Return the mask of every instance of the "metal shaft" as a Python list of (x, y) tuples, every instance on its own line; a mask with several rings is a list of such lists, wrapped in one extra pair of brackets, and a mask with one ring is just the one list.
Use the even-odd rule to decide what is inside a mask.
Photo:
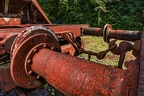
[(141, 38), (141, 32), (140, 31), (136, 31), (124, 30), (110, 30), (109, 33), (109, 38), (113, 38), (121, 40), (125, 40), (132, 41), (140, 40)]
[(125, 96), (126, 94), (126, 89), (128, 81), (128, 76), (126, 75), (127, 73), (125, 70), (121, 69), (115, 68), (97, 63), (88, 61), (64, 54), (52, 51), (48, 49), (44, 48), (39, 50), (39, 52), (35, 54), (32, 60), (33, 63), (32, 63), (31, 67), (33, 71), (34, 72), (45, 78), (46, 81), (64, 94), (64, 95), (69, 96), (77, 95), (82, 96), (96, 96), (100, 95), (111, 96)]
[[(123, 30), (111, 30), (113, 29), (109, 30), (108, 35), (107, 33), (108, 36), (106, 37), (111, 38), (122, 40), (134, 41), (139, 40), (140, 40), (141, 36), (141, 31), (137, 31)], [(103, 30), (102, 28), (83, 28), (82, 31), (83, 35), (87, 35), (98, 36), (103, 36), (104, 35)]]
[(82, 31), (82, 35), (86, 35), (99, 36), (103, 36), (103, 29), (101, 28), (83, 28)]

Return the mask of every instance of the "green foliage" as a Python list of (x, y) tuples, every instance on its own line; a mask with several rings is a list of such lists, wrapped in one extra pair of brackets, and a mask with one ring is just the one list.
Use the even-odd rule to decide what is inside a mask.
[(55, 94), (55, 89), (53, 87), (51, 94), (51, 96), (54, 96)]
[(42, 8), (45, 12), (48, 17), (51, 21), (53, 23), (75, 24), (83, 24), (81, 23), (89, 24), (94, 27), (102, 27), (107, 23), (108, 23), (112, 24), (115, 29), (119, 29), (136, 30), (142, 30), (144, 26), (144, 1), (142, 0), (136, 0), (138, 1), (132, 0), (38, 0), (39, 3)]
[(46, 84), (45, 83), (44, 88), (48, 88), (49, 86), (50, 85)]

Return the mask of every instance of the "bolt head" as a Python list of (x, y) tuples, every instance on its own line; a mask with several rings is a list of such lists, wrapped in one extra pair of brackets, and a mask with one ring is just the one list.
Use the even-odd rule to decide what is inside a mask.
[(34, 49), (33, 52), (36, 53), (38, 52), (38, 49)]
[(27, 64), (31, 64), (33, 62), (30, 60), (31, 59), (27, 60)]
[(39, 79), (40, 77), (40, 75), (39, 75), (35, 78)]
[(51, 47), (51, 50), (54, 50), (54, 47)]
[(29, 74), (30, 75), (34, 72), (32, 70), (28, 72)]
[(46, 48), (47, 46), (47, 44), (44, 44), (43, 47)]

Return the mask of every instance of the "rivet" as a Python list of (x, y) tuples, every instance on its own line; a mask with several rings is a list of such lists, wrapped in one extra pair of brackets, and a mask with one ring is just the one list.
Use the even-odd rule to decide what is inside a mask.
[(48, 46), (45, 44), (42, 46), (45, 48)]
[(35, 78), (39, 79), (40, 77), (40, 75), (39, 75)]
[(32, 61), (31, 60), (27, 60), (27, 64), (30, 64)]
[(30, 81), (29, 84), (29, 85), (33, 85)]
[(54, 47), (51, 47), (51, 50), (54, 50)]
[(28, 72), (29, 74), (30, 75), (34, 72), (32, 70)]

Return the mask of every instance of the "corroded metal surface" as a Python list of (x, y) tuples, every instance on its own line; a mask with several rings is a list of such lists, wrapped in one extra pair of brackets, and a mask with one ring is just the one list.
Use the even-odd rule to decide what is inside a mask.
[(140, 59), (140, 71), (139, 75), (140, 73), (139, 78), (139, 83), (138, 92), (138, 96), (144, 96), (144, 90), (143, 92), (144, 88), (144, 50), (143, 52), (144, 48), (144, 31), (142, 31), (141, 42), (141, 46)]
[[(102, 95), (109, 96), (107, 95), (114, 96), (126, 96), (126, 93), (128, 93), (128, 91), (126, 91), (129, 78), (127, 72), (121, 69), (117, 69), (109, 66), (103, 65), (97, 63), (91, 62), (81, 59), (80, 59), (63, 54), (51, 51), (52, 50), (46, 49), (45, 48), (40, 50), (39, 51), (37, 54), (35, 54), (32, 60), (33, 61), (32, 66), (32, 70), (36, 73), (40, 75), (46, 79), (46, 81), (52, 85), (66, 95), (89, 95), (93, 96), (98, 95)], [(39, 70), (42, 69), (44, 70)]]
[(117, 46), (116, 41), (118, 40), (114, 40), (109, 43), (109, 48), (112, 46), (116, 45), (116, 47), (112, 50), (111, 51), (112, 53), (116, 55), (120, 55), (119, 61), (118, 64), (118, 68), (122, 68), (122, 67), (125, 57), (126, 52), (133, 50), (133, 45), (130, 43), (126, 41), (123, 41), (119, 43), (119, 46)]
[[(43, 23), (47, 24), (51, 24), (51, 23), (47, 17), (44, 13), (40, 6), (39, 5), (36, 0), (1, 0), (0, 3), (1, 7), (0, 5), (0, 17), (7, 17), (7, 19), (10, 18), (10, 19), (14, 18), (18, 18), (21, 17), (21, 23), (18, 25), (23, 24), (33, 24), (40, 23), (40, 21), (42, 25)], [(0, 22), (0, 25), (8, 25), (13, 23), (5, 23)], [(14, 23), (15, 21), (12, 22)]]
[[(1, 32), (0, 39), (0, 45), (4, 45), (7, 40), (8, 39), (14, 36), (15, 35), (17, 35), (21, 33), (22, 34), (21, 32), (23, 31), (24, 34), (24, 31), (35, 29), (36, 29), (36, 27), (34, 28), (30, 26), (37, 26), (37, 29), (40, 28), (41, 30), (42, 28), (45, 29), (49, 30), (47, 29), (54, 30), (52, 31), (56, 34), (67, 31), (68, 30), (74, 34), (76, 36), (81, 36), (81, 28), (84, 27), (88, 27), (88, 25), (83, 24), (85, 25), (49, 25), (41, 24), (41, 28), (39, 27), (38, 26), (39, 25), (28, 24), (30, 25), (26, 25), (12, 26), (0, 26), (0, 34)], [(46, 28), (43, 27), (45, 26)]]
[(82, 28), (82, 35), (87, 35), (98, 36), (102, 36), (104, 34), (102, 33), (103, 29), (101, 28)]
[[(60, 46), (57, 38), (55, 34), (50, 32), (50, 34), (48, 34), (44, 31), (48, 31), (45, 27), (39, 26), (34, 26), (29, 28), (28, 28), (24, 31), (16, 38), (11, 50), (12, 56), (11, 54), (12, 59), (11, 68), (11, 74), (15, 83), (24, 88), (35, 88), (41, 85), (43, 83), (39, 81), (39, 77), (43, 77), (49, 83), (64, 94), (67, 95), (101, 95), (108, 96), (106, 95), (116, 96), (114, 95), (123, 96), (131, 96), (128, 94), (136, 94), (137, 92), (137, 83), (139, 82), (135, 82), (137, 79), (137, 75), (139, 71), (134, 71), (136, 67), (128, 67), (128, 69), (126, 70), (115, 68), (97, 63), (91, 62), (67, 55), (60, 53), (55, 52), (52, 50), (56, 47), (60, 50)], [(111, 50), (114, 54), (121, 55), (121, 52), (126, 52), (133, 49), (131, 44), (126, 42), (121, 42), (118, 48), (114, 43), (115, 47), (110, 46), (110, 48), (105, 51), (104, 50), (104, 54)], [(72, 47), (76, 47), (74, 45), (75, 39), (73, 41), (73, 36), (71, 36), (71, 34), (66, 34), (62, 32), (63, 36), (65, 36), (69, 35), (68, 37), (64, 37), (67, 40), (73, 45)], [(43, 46), (48, 43), (50, 43), (48, 45), (56, 44), (57, 45), (55, 47)], [(61, 33), (57, 33), (57, 35), (62, 34)], [(133, 66), (134, 66), (135, 62), (134, 63), (132, 62)], [(22, 57), (21, 54), (25, 54)], [(21, 69), (20, 71), (18, 70)]]
[(74, 56), (75, 51), (76, 51), (74, 47), (70, 44), (66, 44), (66, 45), (61, 46), (62, 53), (71, 54), (69, 55)]
[[(46, 43), (50, 44), (55, 47), (55, 48), (60, 49), (60, 47), (59, 43), (55, 43), (57, 42), (57, 40), (52, 33), (47, 30), (43, 30), (45, 29), (42, 30), (29, 30), (27, 34), (23, 34), (23, 32), (18, 36), (13, 45), (12, 49), (11, 53), (12, 51), (11, 60), (11, 73), (12, 77), (16, 84), (21, 85), (21, 87), (28, 88), (33, 88), (37, 87), (41, 85), (41, 81), (40, 83), (39, 81), (32, 78), (28, 78), (30, 77), (26, 74), (25, 69), (23, 64), (25, 63), (25, 58), (26, 60), (27, 55), (32, 48), (37, 45), (41, 43)], [(29, 37), (29, 34), (33, 34), (34, 35)], [(21, 70), (18, 69), (20, 68)], [(36, 33), (34, 32), (36, 31)], [(27, 38), (28, 36), (29, 38)], [(22, 54), (24, 55), (21, 55)], [(30, 82), (27, 82), (28, 81)]]
[(139, 74), (138, 76), (139, 72), (139, 66), (140, 68), (139, 60), (134, 60), (136, 61), (132, 60), (130, 61), (125, 63), (125, 65), (127, 68), (127, 72), (129, 75), (129, 79), (128, 77), (129, 82), (127, 86), (128, 86), (127, 92), (128, 92), (126, 96), (138, 96), (137, 91), (138, 93), (138, 86)]
[[(138, 96), (144, 96), (144, 86), (143, 57), (143, 45), (144, 47), (143, 40), (144, 35), (142, 31), (118, 30), (113, 30), (112, 25), (108, 24), (105, 25), (104, 28), (89, 28), (87, 24), (73, 25), (55, 25), (51, 23), (39, 5), (36, 0), (0, 0), (0, 65), (0, 83), (2, 91), (5, 92), (10, 91), (10, 96), (13, 94), (18, 95), (25, 96), (27, 92), (20, 89), (25, 88), (34, 88), (38, 87), (43, 84), (45, 80), (57, 89), (66, 95), (95, 96), (95, 95), (106, 96), (136, 96), (138, 92)], [(90, 51), (84, 51), (84, 45), (80, 37), (83, 35), (102, 36), (105, 42), (109, 43), (109, 47), (107, 50), (97, 53)], [(120, 55), (120, 58), (118, 64), (118, 68), (116, 68), (98, 63), (80, 59), (74, 56), (84, 53), (88, 54), (88, 59), (90, 60), (91, 55), (97, 56), (98, 59), (103, 59), (110, 50), (113, 54)], [(125, 55), (126, 52), (132, 50), (134, 55), (137, 59), (135, 61), (131, 61), (124, 63), (127, 69), (123, 70), (122, 67)], [(118, 47), (114, 41), (110, 42), (110, 38), (122, 40), (135, 41), (134, 45), (125, 41), (120, 43)], [(11, 62), (11, 75), (10, 73), (9, 66), (1, 68), (3, 63), (4, 64), (9, 62)], [(11, 54), (11, 61), (9, 58)], [(140, 69), (140, 74), (138, 77), (139, 71)], [(14, 87), (19, 86), (18, 89)]]
[(17, 0), (12, 1), (14, 0), (1, 0), (0, 3), (2, 6), (0, 6), (0, 13), (6, 13), (4, 14), (13, 13), (17, 13), (31, 1), (32, 0), (19, 0), (21, 1)]
[(112, 39), (124, 40), (133, 41), (140, 40), (142, 32), (141, 34), (141, 31), (137, 31), (127, 30), (114, 30), (112, 29), (112, 25), (110, 24), (106, 24), (103, 29), (99, 28), (82, 28), (82, 34), (85, 35), (99, 36), (103, 36), (105, 42), (109, 43), (109, 39), (114, 38)]
[(49, 25), (45, 27), (48, 27), (56, 33), (59, 33), (67, 31), (74, 33), (75, 36), (81, 36), (82, 35), (81, 30), (82, 27), (86, 28), (90, 25), (84, 24), (76, 25), (72, 25), (68, 24), (70, 25)]
[[(122, 69), (100, 64), (101, 63), (92, 62), (72, 56), (60, 53), (61, 52), (55, 52), (55, 48), (59, 50), (60, 51), (61, 48), (59, 44), (58, 40), (55, 35), (47, 30), (43, 29), (44, 30), (38, 30), (34, 28), (32, 31), (30, 26), (30, 30), (23, 31), (20, 35), (16, 38), (11, 51), (13, 54), (11, 58), (11, 74), (14, 81), (18, 86), (25, 88), (35, 88), (41, 85), (42, 83), (43, 82), (39, 79), (42, 77), (50, 84), (60, 91), (61, 92), (66, 95), (102, 95), (107, 96), (109, 95), (114, 96), (118, 95), (119, 96), (131, 96), (128, 94), (136, 94), (137, 92), (137, 88), (138, 82), (134, 82), (138, 80), (138, 65), (136, 68), (136, 61), (126, 63), (127, 69), (126, 71)], [(130, 50), (131, 48), (127, 47), (128, 43), (121, 43), (119, 48), (120, 48), (125, 45), (126, 49), (125, 48), (121, 50), (119, 49), (120, 53), (121, 52)], [(109, 51), (111, 51), (111, 46), (113, 50), (113, 48), (111, 45), (110, 49), (106, 50), (105, 54)], [(69, 38), (71, 42), (75, 42), (73, 40)], [(115, 45), (114, 47), (115, 50), (116, 47)]]
[(114, 38), (119, 40), (123, 40), (132, 41), (140, 40), (141, 36), (141, 31), (137, 31), (127, 30), (114, 30), (112, 29), (112, 25), (110, 24), (106, 24), (104, 27), (103, 32), (104, 40), (105, 42), (109, 42), (110, 37), (111, 38)]
[[(34, 34), (47, 34), (45, 35), (49, 34), (55, 37), (56, 39), (56, 35), (49, 29), (43, 26), (33, 26), (29, 27), (22, 31), (16, 38), (11, 48), (12, 53), (11, 51), (11, 58), (12, 56), (16, 50), (23, 41), (29, 37)], [(57, 40), (58, 42), (58, 39)]]
[(0, 24), (5, 25), (20, 25), (21, 23), (21, 19), (19, 18), (0, 18)]

